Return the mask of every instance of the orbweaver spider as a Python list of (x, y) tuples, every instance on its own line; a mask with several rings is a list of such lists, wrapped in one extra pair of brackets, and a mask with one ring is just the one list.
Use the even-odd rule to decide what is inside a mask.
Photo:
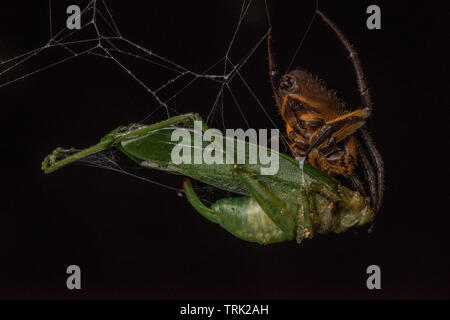
[[(279, 76), (271, 46), (271, 34), (269, 30), (268, 39), (268, 54), (270, 79), (276, 103), (283, 119), (286, 124), (286, 133), (291, 143), (290, 145), (293, 155), (303, 161), (307, 161), (312, 165), (331, 174), (349, 178), (352, 184), (363, 196), (367, 195), (364, 186), (359, 179), (355, 171), (359, 156), (369, 188), (372, 206), (377, 214), (381, 206), (383, 198), (383, 190), (384, 168), (383, 161), (365, 125), (372, 112), (372, 103), (364, 77), (362, 68), (357, 54), (347, 39), (335, 24), (319, 10), (316, 10), (323, 20), (335, 33), (348, 53), (355, 72), (358, 88), (363, 107), (352, 111), (344, 110), (344, 103), (332, 92), (326, 89), (318, 79), (306, 71), (299, 69), (291, 70), (286, 74)], [(365, 148), (370, 152), (371, 162)], [(368, 231), (373, 229), (373, 223)]]

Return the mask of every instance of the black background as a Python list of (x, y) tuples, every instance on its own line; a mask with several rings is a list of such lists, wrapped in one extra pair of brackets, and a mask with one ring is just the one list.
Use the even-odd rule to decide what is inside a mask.
[[(432, 2), (354, 2), (320, 1), (320, 8), (344, 31), (360, 54), (376, 108), (369, 127), (385, 160), (386, 170), (386, 195), (375, 232), (369, 235), (362, 230), (338, 235), (319, 236), (300, 245), (294, 242), (263, 246), (242, 241), (201, 217), (176, 192), (112, 171), (74, 165), (50, 175), (40, 172), (40, 161), (56, 146), (89, 146), (117, 125), (140, 121), (158, 105), (149, 94), (116, 65), (99, 57), (90, 56), (80, 57), (0, 88), (3, 139), (2, 144), (2, 208), (0, 219), (0, 298), (139, 298), (162, 299), (263, 299), (366, 298), (371, 299), (450, 298), (448, 183), (448, 61), (445, 53), (448, 31), (443, 4)], [(124, 36), (199, 73), (224, 55), (238, 18), (242, 1), (168, 2), (109, 1), (110, 8)], [(318, 75), (351, 106), (360, 106), (351, 66), (342, 47), (327, 27), (316, 18), (294, 63)], [(0, 14), (0, 58), (12, 57), (41, 46), (49, 39), (48, 2), (44, 1), (2, 3)], [(309, 23), (315, 5), (314, 1), (268, 1), (279, 66), (286, 68)], [(282, 125), (272, 100), (267, 75), (266, 56), (263, 44), (242, 71), (276, 125)], [(268, 29), (263, 1), (255, 1), (235, 44), (234, 58), (242, 56)], [(201, 81), (176, 100), (176, 108), (181, 112), (195, 111), (207, 116), (219, 87)], [(240, 97), (249, 121), (254, 128), (273, 128), (244, 88), (236, 84), (235, 93)], [(370, 31), (365, 27), (366, 7), (377, 3), (382, 9), (382, 30)], [(73, 263), (82, 268), (82, 291), (66, 290), (66, 267)], [(366, 267), (372, 264), (380, 265), (382, 273), (382, 290), (366, 289)], [(226, 127), (242, 127), (242, 118), (229, 100), (225, 100)], [(180, 186), (182, 178), (149, 172), (145, 177), (173, 186)], [(61, 2), (53, 6), (54, 23), (62, 28), (66, 5)], [(44, 65), (51, 63), (53, 53), (36, 60)], [(24, 70), (31, 73), (33, 64), (29, 64)]]

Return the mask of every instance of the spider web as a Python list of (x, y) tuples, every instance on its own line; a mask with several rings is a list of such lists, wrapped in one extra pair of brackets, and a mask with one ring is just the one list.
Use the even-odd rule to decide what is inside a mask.
[[(176, 106), (176, 98), (183, 92), (190, 89), (194, 83), (200, 80), (205, 80), (216, 84), (217, 90), (209, 111), (204, 118), (208, 125), (219, 123), (225, 130), (224, 97), (227, 93), (248, 128), (252, 126), (240, 103), (238, 95), (234, 93), (231, 83), (239, 82), (251, 96), (258, 110), (265, 115), (274, 128), (278, 128), (247, 80), (241, 70), (254, 55), (255, 51), (265, 44), (271, 24), (269, 11), (266, 1), (264, 5), (267, 22), (267, 27), (265, 32), (258, 36), (247, 52), (236, 59), (231, 58), (235, 43), (246, 17), (254, 6), (253, 0), (243, 0), (232, 37), (222, 58), (200, 72), (191, 70), (170, 59), (158, 54), (156, 50), (150, 50), (130, 40), (122, 34), (105, 0), (91, 0), (80, 12), (81, 29), (72, 30), (64, 28), (57, 32), (53, 32), (52, 12), (52, 0), (48, 1), (50, 33), (50, 38), (43, 46), (11, 58), (0, 57), (0, 89), (32, 76), (43, 71), (82, 56), (95, 56), (111, 61), (134, 81), (138, 83), (154, 102), (151, 112), (138, 123), (151, 123), (155, 114), (163, 112), (166, 119), (181, 113)], [(136, 175), (122, 168), (118, 160), (118, 152), (114, 150), (108, 150), (77, 161), (83, 164), (111, 170), (142, 179), (180, 193), (180, 188), (171, 186)], [(152, 78), (151, 82), (131, 66), (130, 60), (154, 66), (164, 71), (164, 75), (159, 74), (159, 83)], [(48, 51), (59, 49), (56, 61), (39, 66), (40, 57)], [(17, 69), (25, 63), (30, 63), (36, 66), (31, 70), (19, 75)], [(308, 27), (303, 36), (292, 60), (297, 54), (314, 19), (314, 14)], [(284, 136), (281, 143), (287, 144)], [(205, 190), (211, 189), (205, 186)]]

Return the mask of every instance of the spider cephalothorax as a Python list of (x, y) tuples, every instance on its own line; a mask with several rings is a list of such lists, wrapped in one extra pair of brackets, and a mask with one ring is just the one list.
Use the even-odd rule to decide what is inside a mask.
[[(268, 44), (269, 68), (272, 87), (277, 105), (283, 119), (286, 124), (286, 133), (291, 143), (291, 148), (293, 155), (308, 162), (314, 166), (335, 175), (347, 177), (360, 192), (365, 194), (364, 188), (355, 172), (359, 157), (368, 183), (373, 206), (377, 212), (382, 202), (384, 169), (382, 159), (365, 127), (366, 119), (371, 115), (372, 105), (359, 60), (357, 54), (339, 29), (321, 12), (316, 11), (334, 31), (348, 52), (356, 74), (358, 87), (363, 107), (355, 110), (346, 110), (343, 102), (332, 92), (326, 89), (320, 80), (304, 70), (298, 69), (293, 70), (281, 76), (278, 73), (271, 48), (271, 35), (269, 31)], [(371, 155), (373, 165), (368, 158), (362, 144), (357, 141), (361, 140)], [(374, 166), (378, 174), (375, 180)]]

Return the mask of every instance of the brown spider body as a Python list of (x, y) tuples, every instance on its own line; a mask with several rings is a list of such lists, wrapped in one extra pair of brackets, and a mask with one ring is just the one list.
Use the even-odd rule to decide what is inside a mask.
[[(332, 92), (326, 89), (324, 85), (318, 79), (307, 72), (299, 69), (293, 70), (279, 77), (279, 75), (271, 49), (271, 32), (268, 36), (269, 72), (275, 99), (281, 115), (286, 125), (286, 133), (291, 143), (291, 148), (293, 155), (318, 168), (334, 175), (347, 177), (362, 194), (366, 194), (364, 186), (359, 180), (355, 172), (359, 158), (369, 187), (371, 199), (376, 212), (380, 209), (383, 196), (384, 167), (383, 161), (370, 136), (365, 126), (366, 121), (371, 115), (372, 105), (358, 56), (342, 32), (322, 12), (316, 11), (336, 34), (347, 51), (354, 68), (359, 91), (363, 107), (352, 111), (346, 110), (342, 101)], [(372, 163), (369, 159), (364, 149), (363, 144), (371, 155)]]
[[(311, 164), (316, 167), (336, 175), (351, 176), (357, 163), (357, 154), (356, 139), (352, 134), (364, 124), (364, 119), (366, 115), (362, 109), (352, 112), (346, 112), (342, 101), (333, 93), (327, 90), (317, 78), (302, 70), (295, 70), (282, 77), (278, 94), (281, 98), (280, 103), (280, 113), (286, 124), (286, 133), (291, 142), (291, 147), (294, 157), (304, 158), (308, 149), (319, 134), (324, 125), (330, 126), (337, 122), (353, 117), (361, 118), (361, 121), (348, 121), (316, 147), (311, 150), (308, 159)], [(288, 93), (280, 87), (287, 88), (292, 79), (295, 87), (291, 89), (292, 93)]]

